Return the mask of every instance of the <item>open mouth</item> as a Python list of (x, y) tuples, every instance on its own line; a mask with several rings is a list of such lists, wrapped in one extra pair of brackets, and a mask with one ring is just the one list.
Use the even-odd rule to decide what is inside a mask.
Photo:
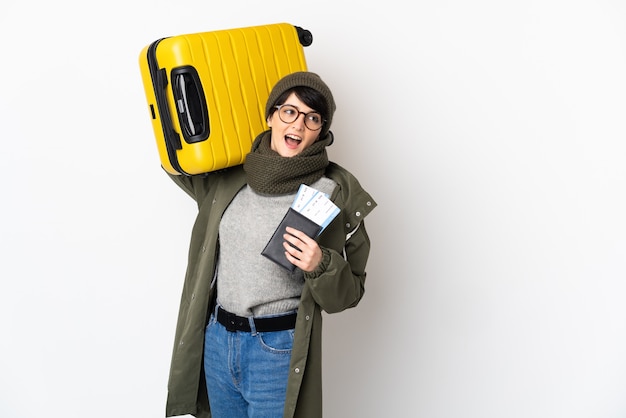
[(302, 140), (300, 137), (292, 135), (285, 135), (285, 141), (288, 146), (292, 147), (296, 147), (300, 144)]

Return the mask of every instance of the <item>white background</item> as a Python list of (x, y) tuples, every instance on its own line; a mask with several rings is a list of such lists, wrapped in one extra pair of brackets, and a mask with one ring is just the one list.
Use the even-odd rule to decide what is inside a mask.
[(0, 416), (4, 418), (163, 417), (170, 355), (191, 227), (195, 213), (193, 202), (170, 182), (160, 167), (138, 67), (138, 54), (145, 45), (163, 36), (286, 21), (313, 31), (314, 43), (305, 50), (310, 70), (320, 73), (335, 92), (337, 104), (331, 157), (355, 173), (380, 204), (367, 221), (373, 245), (365, 298), (356, 309), (325, 317), (325, 417), (516, 418), (622, 418), (626, 416), (626, 124), (626, 4), (616, 0), (423, 1), (343, 2), (110, 0), (106, 2), (8, 0), (1, 9), (0, 123), (3, 148), (0, 232)]

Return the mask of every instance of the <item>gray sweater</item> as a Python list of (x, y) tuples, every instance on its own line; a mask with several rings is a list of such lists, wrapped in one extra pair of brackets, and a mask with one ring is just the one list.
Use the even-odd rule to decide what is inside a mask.
[[(219, 229), (220, 248), (217, 273), (217, 299), (219, 304), (228, 311), (241, 316), (264, 316), (292, 311), (297, 308), (304, 281), (302, 270), (296, 269), (292, 274), (260, 254), (295, 198), (295, 194), (271, 196), (257, 194), (246, 185), (235, 197), (223, 215)], [(330, 195), (336, 186), (332, 180), (323, 177), (310, 186)]]

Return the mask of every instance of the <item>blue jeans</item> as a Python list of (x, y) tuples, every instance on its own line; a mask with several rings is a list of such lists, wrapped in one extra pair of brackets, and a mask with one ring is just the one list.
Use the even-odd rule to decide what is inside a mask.
[(214, 313), (205, 329), (204, 367), (210, 406), (213, 418), (275, 418), (283, 416), (285, 398), (293, 340), (294, 330), (258, 333), (251, 322), (252, 332), (231, 332), (218, 322)]

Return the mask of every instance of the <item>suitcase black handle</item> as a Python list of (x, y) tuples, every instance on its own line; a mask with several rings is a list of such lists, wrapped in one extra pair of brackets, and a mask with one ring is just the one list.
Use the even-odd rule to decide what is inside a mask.
[(193, 66), (183, 66), (172, 69), (171, 75), (172, 79), (171, 82), (173, 94), (175, 101), (182, 134), (187, 143), (195, 143), (203, 141), (209, 137), (210, 131), (206, 99), (203, 90), (199, 75)]

